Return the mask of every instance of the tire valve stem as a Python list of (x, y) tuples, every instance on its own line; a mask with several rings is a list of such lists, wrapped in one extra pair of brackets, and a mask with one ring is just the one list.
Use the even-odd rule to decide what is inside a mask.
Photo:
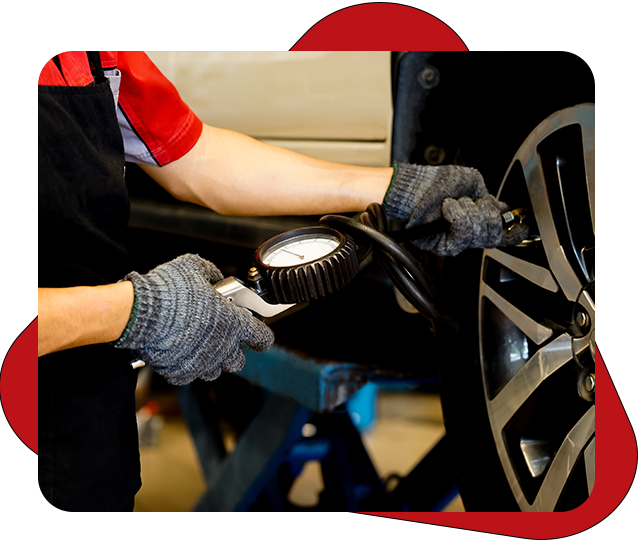
[(527, 208), (518, 208), (505, 212), (501, 216), (503, 223), (503, 227), (507, 229), (513, 225), (518, 223), (521, 224), (526, 219), (527, 215)]

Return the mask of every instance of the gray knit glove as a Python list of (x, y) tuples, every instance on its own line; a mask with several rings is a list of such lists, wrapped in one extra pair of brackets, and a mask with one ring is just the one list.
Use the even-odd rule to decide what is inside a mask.
[(137, 356), (166, 378), (171, 384), (180, 385), (189, 383), (195, 379), (214, 380), (223, 372), (238, 371), (243, 367), (245, 360), (242, 343), (257, 351), (265, 351), (273, 345), (274, 337), (269, 327), (226, 299), (213, 288), (213, 284), (224, 278), (214, 264), (195, 255), (188, 254), (159, 266), (144, 276), (133, 271), (122, 280), (131, 280), (135, 290), (135, 301), (129, 323), (115, 346), (135, 351)]
[(394, 175), (384, 202), (388, 218), (406, 222), (408, 228), (444, 218), (450, 225), (450, 231), (413, 241), (418, 248), (431, 251), (440, 256), (453, 256), (468, 248), (489, 248), (516, 245), (528, 236), (528, 227), (518, 223), (508, 230), (503, 228), (501, 214), (510, 208), (489, 194), (481, 174), (476, 169), (459, 166), (422, 166), (396, 163)]

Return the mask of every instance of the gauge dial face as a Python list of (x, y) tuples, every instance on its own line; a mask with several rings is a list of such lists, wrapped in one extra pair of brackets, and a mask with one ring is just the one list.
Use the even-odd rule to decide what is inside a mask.
[(262, 263), (268, 266), (275, 267), (290, 267), (297, 266), (311, 262), (321, 258), (331, 253), (340, 245), (340, 239), (331, 235), (317, 233), (315, 234), (305, 234), (290, 238), (280, 242), (266, 249), (260, 257)]

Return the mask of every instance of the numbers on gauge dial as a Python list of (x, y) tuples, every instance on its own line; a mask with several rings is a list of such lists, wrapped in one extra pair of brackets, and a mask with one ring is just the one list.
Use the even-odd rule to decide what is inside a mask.
[(311, 235), (303, 235), (282, 241), (267, 249), (261, 257), (262, 263), (268, 266), (275, 267), (289, 267), (296, 266), (312, 262), (325, 256), (333, 252), (340, 245), (340, 240), (332, 236), (316, 234)]

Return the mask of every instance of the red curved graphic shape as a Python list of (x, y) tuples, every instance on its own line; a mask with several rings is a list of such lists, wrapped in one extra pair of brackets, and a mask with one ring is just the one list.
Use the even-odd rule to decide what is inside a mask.
[(18, 437), (36, 454), (38, 450), (38, 358), (37, 353), (38, 327), (36, 318), (31, 323), (16, 339), (6, 355), (0, 374), (0, 400), (7, 420)]
[(310, 28), (296, 43), (291, 49), (295, 51), (332, 50), (338, 51), (399, 50), (468, 51), (466, 45), (452, 29), (440, 20), (424, 11), (406, 5), (387, 3), (367, 3), (345, 8), (330, 14)]
[(634, 432), (601, 356), (597, 351), (595, 371), (596, 383), (596, 406), (595, 483), (593, 491), (585, 503), (571, 512), (533, 513), (477, 513), (455, 514), (431, 513), (378, 513), (373, 515), (484, 532), (534, 539), (548, 539), (569, 536), (586, 530), (602, 521), (617, 508), (628, 492), (634, 479), (637, 463), (637, 447)]

